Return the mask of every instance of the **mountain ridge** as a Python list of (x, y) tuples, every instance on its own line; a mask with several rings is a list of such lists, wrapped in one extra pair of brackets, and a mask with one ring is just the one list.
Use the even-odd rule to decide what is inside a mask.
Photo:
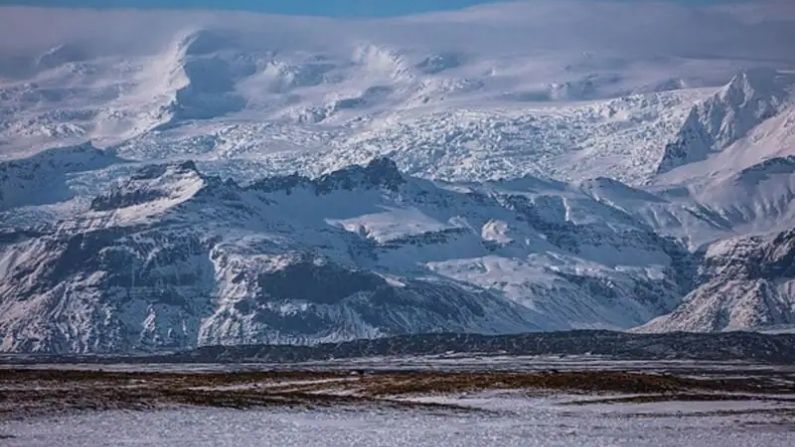
[[(502, 191), (498, 182), (484, 190), (470, 185), (461, 190), (402, 175), (390, 160), (376, 159), (364, 167), (351, 167), (313, 179), (287, 176), (244, 185), (201, 174), (193, 162), (144, 167), (90, 202), (88, 210), (61, 221), (49, 233), (26, 236), (21, 231), (0, 249), (3, 259), (3, 348), (9, 350), (98, 352), (251, 340), (310, 342), (444, 328), (496, 332), (564, 328), (571, 324), (632, 326), (676, 304), (676, 289), (687, 275), (689, 254), (675, 243), (661, 238), (628, 215), (592, 201), (572, 188), (565, 199), (542, 192)], [(619, 259), (618, 249), (648, 267), (614, 271)], [(552, 251), (567, 261), (552, 269), (545, 265)], [(510, 272), (516, 276), (509, 282), (494, 279)], [(535, 290), (538, 298), (528, 301), (524, 290)], [(593, 301), (592, 294), (608, 298), (607, 304)], [(102, 326), (91, 314), (105, 315)], [(610, 226), (598, 222), (602, 217), (613, 221)], [(573, 320), (560, 317), (566, 308)], [(567, 267), (573, 261), (585, 270)], [(371, 305), (382, 309), (374, 315)]]

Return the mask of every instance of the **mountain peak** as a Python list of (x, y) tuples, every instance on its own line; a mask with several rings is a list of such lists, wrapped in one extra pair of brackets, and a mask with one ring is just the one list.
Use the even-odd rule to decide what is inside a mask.
[(399, 170), (396, 163), (391, 159), (384, 157), (380, 157), (372, 159), (366, 166), (354, 165), (330, 173), (320, 177), (314, 182), (318, 193), (328, 192), (334, 189), (344, 189), (351, 190), (358, 186), (367, 188), (380, 187), (395, 191), (405, 180)]
[(742, 71), (734, 76), (729, 83), (724, 86), (719, 93), (719, 97), (728, 102), (736, 104), (742, 104), (754, 98), (768, 97), (772, 99), (779, 100), (784, 92), (783, 86), (778, 71), (767, 67), (759, 67)]
[(706, 159), (712, 153), (721, 151), (736, 141), (744, 137), (755, 127), (779, 113), (788, 94), (788, 85), (794, 84), (791, 78), (775, 70), (767, 68), (754, 68), (737, 74), (722, 88), (716, 94), (693, 106), (685, 121), (673, 141), (666, 145), (656, 173), (663, 173), (685, 164)]

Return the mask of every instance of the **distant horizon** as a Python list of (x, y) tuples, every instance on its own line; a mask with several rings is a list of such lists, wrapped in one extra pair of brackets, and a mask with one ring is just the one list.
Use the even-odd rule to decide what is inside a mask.
[[(234, 0), (228, 1), (204, 0), (11, 0), (0, 0), (0, 6), (18, 6), (60, 8), (121, 9), (166, 9), (245, 11), (271, 14), (334, 17), (386, 17), (418, 14), (439, 11), (455, 10), (483, 4), (523, 2), (530, 2), (534, 0), (415, 0), (393, 1), (351, 0), (293, 0), (289, 1), (273, 0)], [(693, 5), (711, 5), (749, 2), (752, 0), (633, 0), (648, 2), (675, 3)], [(591, 0), (595, 2), (627, 2), (631, 0)]]

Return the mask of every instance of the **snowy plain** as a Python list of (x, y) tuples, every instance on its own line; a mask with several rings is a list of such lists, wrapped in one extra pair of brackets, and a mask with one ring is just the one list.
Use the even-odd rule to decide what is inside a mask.
[(190, 446), (280, 445), (285, 446), (436, 446), (440, 445), (463, 446), (501, 445), (508, 446), (680, 446), (790, 446), (795, 439), (791, 420), (771, 416), (767, 411), (780, 409), (781, 405), (752, 401), (710, 402), (670, 402), (645, 404), (561, 405), (583, 397), (559, 396), (529, 398), (505, 393), (487, 393), (458, 397), (438, 397), (425, 400), (467, 406), (484, 411), (467, 412), (385, 409), (359, 410), (248, 410), (191, 408), (145, 412), (129, 412), (117, 411), (80, 414), (10, 422), (0, 427), (4, 445), (17, 446), (161, 445)]
[[(496, 445), (513, 446), (714, 446), (790, 446), (795, 439), (794, 401), (792, 394), (741, 394), (731, 399), (731, 393), (713, 392), (714, 399), (667, 396), (636, 400), (644, 393), (575, 393), (537, 389), (520, 390), (490, 390), (455, 393), (412, 394), (396, 397), (403, 402), (446, 405), (442, 407), (404, 407), (374, 403), (361, 406), (269, 407), (241, 409), (186, 406), (130, 411), (120, 410), (76, 411), (29, 417), (9, 417), (0, 424), (3, 446), (173, 445), (184, 446), (296, 445), (315, 446), (349, 445), (374, 446)], [(556, 373), (570, 371), (651, 373), (667, 376), (724, 379), (769, 377), (774, 384), (780, 378), (793, 381), (793, 365), (775, 365), (746, 362), (664, 361), (622, 361), (594, 356), (478, 356), (447, 354), (438, 356), (378, 357), (289, 364), (156, 364), (144, 365), (102, 364), (105, 372), (224, 373), (264, 371), (369, 371), (376, 375), (395, 371), (504, 372)], [(322, 383), (331, 387), (359, 381), (359, 375), (345, 375), (330, 379), (288, 382), (298, 386)], [(60, 370), (96, 371), (97, 364), (44, 364), (26, 367)], [(337, 393), (348, 393), (343, 385)], [(12, 362), (2, 368), (15, 368)]]

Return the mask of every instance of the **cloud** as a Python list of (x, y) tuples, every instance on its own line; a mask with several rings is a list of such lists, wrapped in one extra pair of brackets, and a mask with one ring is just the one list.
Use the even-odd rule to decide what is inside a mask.
[(43, 52), (58, 45), (76, 45), (85, 56), (155, 54), (161, 52), (179, 36), (197, 28), (230, 29), (243, 36), (239, 44), (281, 50), (320, 48), (327, 52), (344, 51), (363, 42), (382, 42), (395, 47), (441, 47), (498, 56), (517, 55), (527, 57), (540, 51), (591, 52), (628, 56), (745, 61), (787, 66), (795, 63), (791, 42), (795, 42), (795, 13), (781, 1), (759, 1), (744, 5), (695, 7), (677, 3), (565, 0), (521, 2), (482, 5), (463, 10), (384, 19), (339, 19), (273, 16), (254, 13), (207, 11), (107, 10), (5, 7), (0, 15), (0, 53), (4, 61), (0, 69), (7, 75), (20, 66), (23, 59), (37, 57)]

